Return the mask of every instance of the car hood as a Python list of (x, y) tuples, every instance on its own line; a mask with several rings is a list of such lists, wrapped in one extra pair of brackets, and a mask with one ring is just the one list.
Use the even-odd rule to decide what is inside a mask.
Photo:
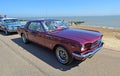
[(66, 29), (54, 32), (51, 32), (52, 35), (64, 38), (74, 40), (82, 44), (89, 43), (91, 43), (101, 38), (102, 36), (102, 34), (100, 32), (91, 30), (77, 29), (73, 29), (69, 28), (67, 29)]

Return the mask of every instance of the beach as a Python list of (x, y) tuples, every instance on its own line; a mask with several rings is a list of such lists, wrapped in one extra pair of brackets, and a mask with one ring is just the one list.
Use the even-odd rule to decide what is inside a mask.
[(103, 35), (104, 46), (103, 47), (111, 50), (120, 51), (120, 29), (113, 29), (100, 27), (86, 26), (82, 25), (78, 26), (73, 25), (69, 27), (74, 28), (78, 28), (82, 29), (95, 30), (100, 31)]

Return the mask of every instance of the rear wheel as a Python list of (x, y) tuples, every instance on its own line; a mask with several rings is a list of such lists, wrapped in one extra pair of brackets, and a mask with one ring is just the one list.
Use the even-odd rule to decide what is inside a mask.
[(62, 47), (57, 47), (55, 51), (56, 57), (59, 62), (63, 64), (67, 64), (71, 63), (73, 59), (66, 49)]
[(26, 38), (25, 34), (22, 34), (22, 39), (23, 43), (27, 44), (28, 42), (27, 38)]

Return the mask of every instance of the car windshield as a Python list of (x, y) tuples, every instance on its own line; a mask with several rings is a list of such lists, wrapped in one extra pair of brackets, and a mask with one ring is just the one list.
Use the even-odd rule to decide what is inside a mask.
[(68, 27), (64, 22), (64, 21), (50, 20), (52, 21), (44, 21), (42, 22), (44, 27), (47, 32), (56, 30), (68, 28)]
[(6, 19), (4, 20), (5, 24), (11, 24), (16, 23), (20, 23), (18, 19)]

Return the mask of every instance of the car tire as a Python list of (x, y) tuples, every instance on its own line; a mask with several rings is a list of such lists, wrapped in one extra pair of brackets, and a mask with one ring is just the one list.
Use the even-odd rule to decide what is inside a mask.
[(22, 34), (22, 37), (21, 35), (23, 43), (27, 44), (28, 42), (27, 38), (26, 38), (25, 34)]
[(8, 30), (5, 30), (5, 35), (9, 35), (9, 34)]
[(56, 57), (59, 62), (65, 65), (68, 64), (70, 64), (71, 63), (73, 59), (69, 53), (65, 48), (61, 47), (57, 47), (55, 51)]

